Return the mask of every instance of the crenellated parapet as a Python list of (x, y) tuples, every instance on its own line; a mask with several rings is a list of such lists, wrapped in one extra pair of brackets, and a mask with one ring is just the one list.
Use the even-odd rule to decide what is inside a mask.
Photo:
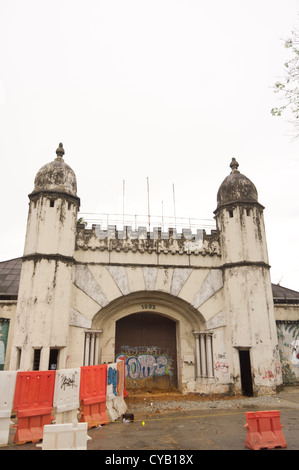
[(133, 230), (131, 226), (125, 226), (121, 231), (114, 225), (109, 225), (105, 230), (99, 225), (95, 224), (90, 228), (86, 228), (85, 224), (77, 223), (76, 245), (76, 249), (91, 250), (125, 251), (140, 252), (174, 253), (185, 254), (220, 255), (219, 234), (218, 230), (213, 230), (208, 235), (204, 229), (197, 229), (194, 234), (191, 229), (182, 229), (182, 232), (178, 232), (175, 228), (170, 228), (164, 232), (161, 227), (154, 227), (152, 231), (148, 231), (147, 227), (141, 226), (137, 230)]

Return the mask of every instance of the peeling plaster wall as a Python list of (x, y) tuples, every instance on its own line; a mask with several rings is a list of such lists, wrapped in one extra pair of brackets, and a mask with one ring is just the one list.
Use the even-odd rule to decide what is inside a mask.
[[(49, 365), (49, 360), (48, 356), (50, 347), (62, 348), (61, 361), (64, 361), (63, 353), (67, 344), (68, 338), (69, 310), (72, 283), (71, 278), (72, 272), (71, 267), (59, 261), (54, 261), (43, 259), (38, 261), (28, 260), (23, 263), (21, 277), (16, 315), (14, 335), (14, 346), (22, 348), (21, 362), (20, 367), (24, 370), (31, 370), (33, 361), (33, 348), (42, 348), (40, 370), (47, 370)], [(16, 367), (16, 350), (14, 349), (11, 360), (11, 365)]]
[(252, 373), (256, 393), (265, 388), (273, 388), (281, 383), (281, 375), (279, 355), (277, 344), (277, 336), (272, 295), (267, 279), (269, 274), (267, 269), (265, 273), (261, 267), (240, 267), (227, 269), (224, 278), (224, 295), (226, 300), (227, 320), (227, 342), (233, 346), (233, 357), (232, 380), (239, 381), (239, 365), (238, 348), (250, 348)]
[(206, 313), (207, 320), (215, 314), (215, 309), (223, 310), (223, 300), (220, 294), (214, 302), (208, 303), (222, 288), (222, 270), (204, 270), (201, 274), (201, 283), (198, 282), (200, 277), (190, 275), (194, 273), (193, 269), (160, 267), (154, 268), (145, 267), (98, 265), (92, 265), (74, 265), (74, 282), (72, 300), (72, 321), (74, 326), (77, 317), (78, 325), (86, 320), (90, 320), (104, 307), (117, 298), (142, 291), (150, 292), (154, 291), (167, 293), (177, 297), (189, 303), (202, 315), (201, 307)]
[(247, 215), (247, 207), (239, 206), (233, 206), (228, 209), (224, 209), (218, 216), (218, 225), (223, 228), (220, 233), (221, 241), (221, 248), (222, 256), (226, 263), (237, 263), (242, 261), (264, 263), (269, 264), (268, 254), (265, 236), (265, 230), (263, 212), (259, 206), (254, 206), (249, 209), (249, 215)]
[[(87, 230), (84, 224), (76, 223), (80, 201), (76, 194), (75, 174), (60, 160), (64, 150), (60, 145), (54, 164), (43, 167), (37, 176), (35, 190), (31, 193), (24, 254), (11, 357), (11, 368), (17, 368), (17, 347), (22, 349), (20, 368), (31, 371), (33, 351), (38, 346), (42, 351), (40, 369), (47, 369), (50, 347), (60, 349), (58, 368), (81, 367), (88, 350), (88, 357), (100, 362), (114, 362), (116, 321), (128, 315), (144, 311), (166, 316), (175, 322), (178, 384), (181, 392), (214, 393), (240, 392), (240, 375), (239, 348), (247, 348), (250, 352), (254, 388), (256, 393), (274, 388), (279, 382), (281, 375), (263, 215), (263, 208), (257, 201), (257, 192), (250, 181), (235, 171), (237, 163), (233, 163), (234, 170), (225, 182), (237, 181), (237, 186), (224, 185), (217, 198), (218, 205), (215, 212), (218, 228), (209, 234), (202, 230), (183, 230), (181, 234), (172, 229), (165, 232), (158, 227), (149, 232), (143, 226), (134, 231), (130, 226), (118, 231), (113, 225), (104, 230), (98, 224)], [(56, 177), (52, 171), (64, 170)], [(89, 349), (89, 341), (97, 347)], [(65, 189), (61, 187), (65, 175)]]
[[(35, 253), (50, 254), (62, 254), (65, 256), (73, 256), (76, 231), (75, 231), (77, 212), (77, 206), (71, 201), (59, 198), (54, 195), (43, 196), (35, 200), (30, 202), (28, 216), (24, 255), (30, 255)], [(50, 207), (50, 201), (54, 201), (54, 207)]]
[[(73, 275), (71, 325), (78, 342), (82, 340), (80, 331), (93, 330), (102, 330), (100, 338), (100, 362), (109, 362), (114, 361), (115, 322), (124, 316), (141, 311), (145, 304), (153, 305), (156, 313), (168, 316), (177, 322), (178, 376), (181, 390), (196, 388), (196, 356), (194, 330), (206, 331), (206, 320), (210, 321), (210, 326), (218, 327), (217, 315), (224, 310), (222, 291), (222, 272), (219, 266), (219, 255), (218, 234), (195, 241), (191, 250), (190, 234), (188, 239), (170, 239), (152, 238), (140, 230), (137, 238), (119, 238), (119, 234), (112, 230), (112, 238), (99, 236), (99, 230), (85, 230), (78, 228)], [(186, 312), (178, 312), (176, 303), (185, 302), (195, 313), (189, 319)], [(71, 363), (76, 366), (74, 359), (76, 352), (71, 344), (68, 353)], [(116, 301), (119, 307), (112, 311), (106, 319), (105, 314)], [(134, 296), (138, 296), (138, 301), (133, 301)], [(223, 328), (224, 324), (223, 318), (220, 322)], [(217, 380), (221, 383), (221, 377)]]

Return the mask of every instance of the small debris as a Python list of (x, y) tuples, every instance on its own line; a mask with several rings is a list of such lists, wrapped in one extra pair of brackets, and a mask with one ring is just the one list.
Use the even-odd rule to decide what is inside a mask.
[(134, 414), (128, 413), (122, 415), (123, 421), (123, 423), (131, 423), (129, 422), (134, 421)]

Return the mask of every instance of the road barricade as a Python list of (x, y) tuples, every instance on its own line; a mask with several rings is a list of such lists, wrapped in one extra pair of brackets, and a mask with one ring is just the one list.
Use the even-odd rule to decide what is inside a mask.
[(44, 425), (43, 441), (41, 444), (37, 444), (37, 447), (41, 447), (43, 451), (44, 450), (87, 450), (87, 441), (91, 439), (91, 437), (87, 435), (87, 431), (88, 423), (81, 423), (75, 422), (72, 423)]
[(56, 371), (56, 375), (54, 392), (53, 407), (55, 418), (55, 424), (72, 423), (78, 419), (78, 417), (80, 406), (80, 400), (79, 396), (80, 386), (80, 368), (76, 368), (74, 369), (60, 369)]
[(13, 423), (10, 418), (11, 418), (16, 379), (17, 371), (1, 371), (0, 374), (0, 445), (6, 445), (8, 442), (10, 425), (14, 424)]
[(17, 372), (13, 409), (17, 411), (18, 424), (15, 426), (17, 429), (15, 435), (14, 442), (19, 444), (27, 442), (36, 442), (42, 439), (44, 425), (50, 425), (53, 420), (52, 413), (55, 379), (55, 371), (30, 371), (26, 372)]
[(117, 420), (120, 416), (126, 412), (127, 408), (123, 395), (124, 391), (124, 369), (125, 365), (124, 361), (120, 360), (115, 363), (107, 365), (107, 385), (106, 404), (108, 417), (110, 418), (109, 420), (113, 421)]
[(106, 424), (109, 422), (106, 412), (106, 399), (107, 377), (107, 364), (102, 365), (86, 366), (81, 366), (80, 392), (81, 408), (81, 415), (80, 422), (88, 422), (88, 429), (99, 425)]
[(246, 412), (246, 423), (244, 427), (247, 428), (247, 434), (245, 440), (245, 445), (253, 450), (266, 449), (271, 449), (277, 447), (287, 448), (287, 445), (282, 430), (282, 426), (280, 422), (280, 412), (276, 410), (268, 411)]
[(128, 395), (128, 393), (125, 387), (125, 358), (121, 357), (117, 360), (117, 362), (121, 360), (124, 362), (123, 375), (123, 381), (122, 379), (119, 383), (121, 384), (122, 382), (123, 386), (123, 396), (125, 399)]

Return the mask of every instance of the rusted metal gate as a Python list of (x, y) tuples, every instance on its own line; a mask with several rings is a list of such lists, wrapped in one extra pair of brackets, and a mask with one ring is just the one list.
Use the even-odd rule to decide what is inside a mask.
[(149, 312), (141, 312), (126, 316), (116, 322), (116, 340), (115, 345), (116, 359), (120, 357), (125, 358), (126, 368), (126, 388), (130, 389), (134, 388), (143, 389), (156, 389), (169, 390), (177, 388), (177, 363), (176, 340), (176, 323), (168, 318), (158, 314)]

